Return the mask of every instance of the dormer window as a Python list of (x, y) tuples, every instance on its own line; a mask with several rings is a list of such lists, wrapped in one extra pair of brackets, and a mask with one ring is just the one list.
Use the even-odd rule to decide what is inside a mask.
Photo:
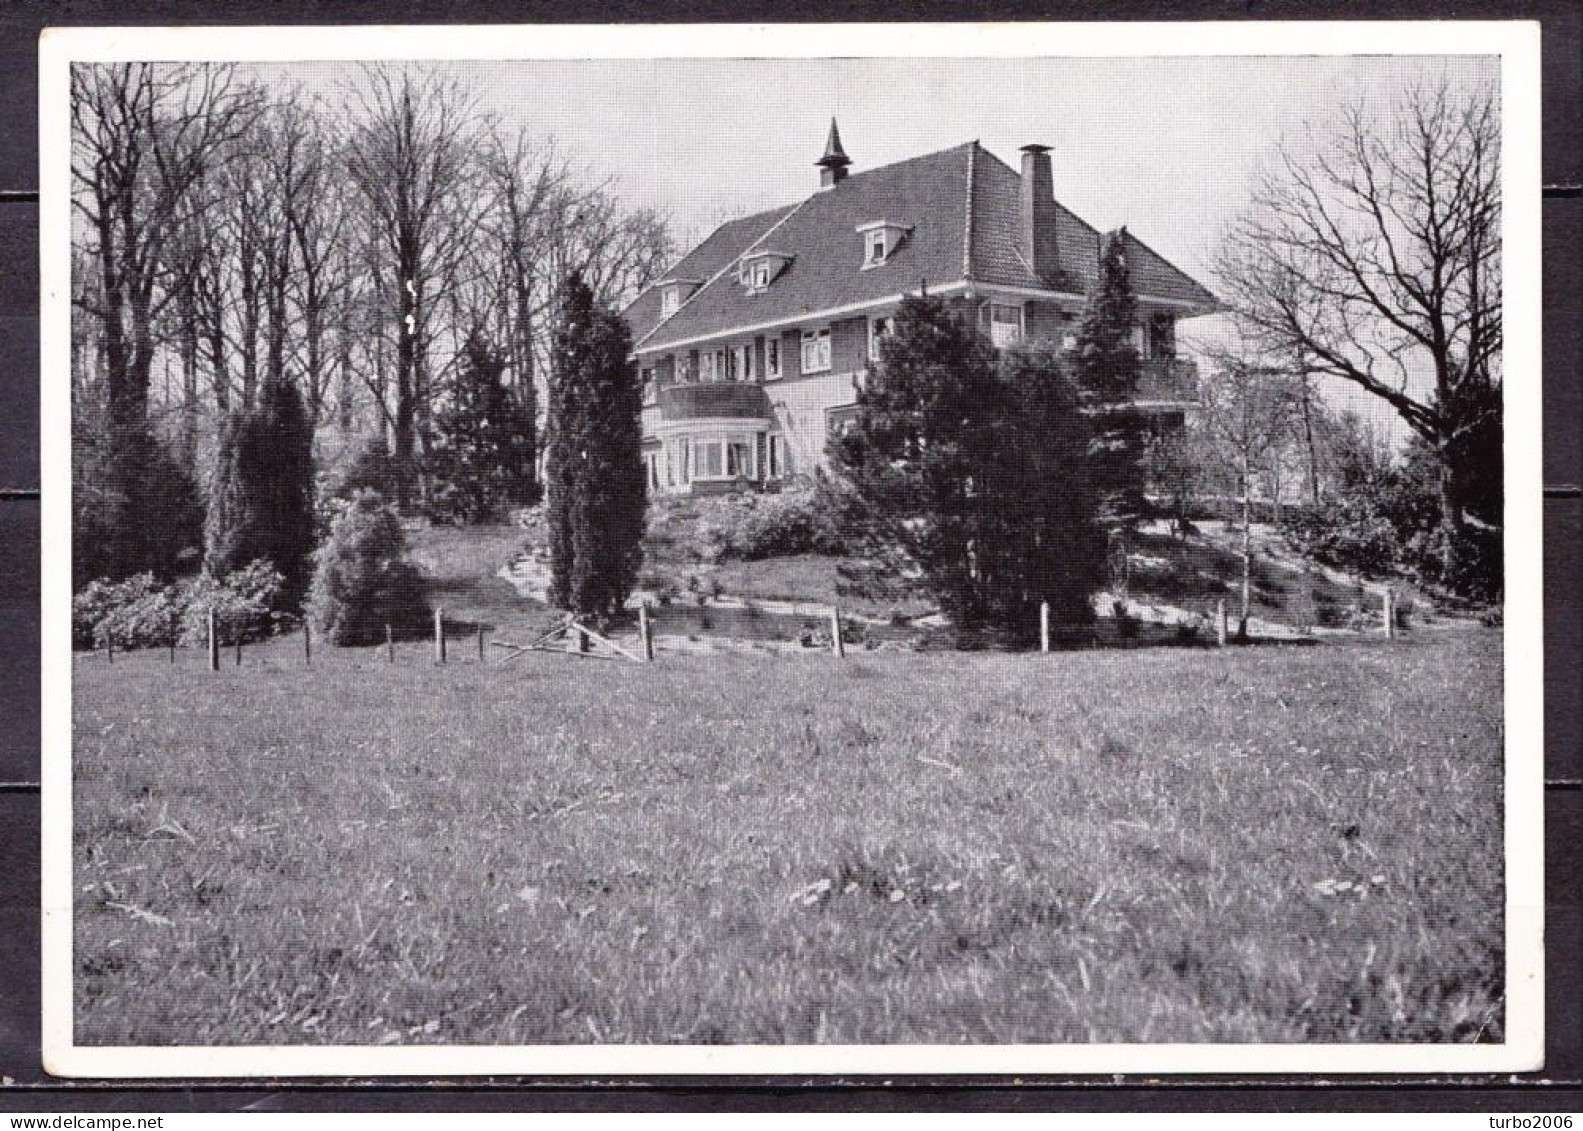
[(793, 259), (789, 253), (760, 247), (748, 252), (738, 263), (737, 274), (738, 281), (745, 287), (750, 295), (762, 294)]
[(862, 237), (864, 250), (862, 269), (877, 267), (886, 263), (903, 239), (912, 229), (908, 226), (882, 219), (858, 226), (856, 230)]
[(662, 281), (659, 285), (661, 292), (661, 318), (667, 318), (676, 313), (680, 306), (701, 284), (701, 280), (685, 279), (670, 279)]
[(886, 248), (884, 231), (875, 231), (869, 232), (865, 265), (872, 266), (881, 264), (885, 261)]

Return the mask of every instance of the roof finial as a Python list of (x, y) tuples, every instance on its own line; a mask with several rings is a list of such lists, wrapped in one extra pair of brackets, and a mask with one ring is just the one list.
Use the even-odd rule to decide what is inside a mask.
[(815, 163), (821, 170), (821, 187), (828, 187), (845, 178), (851, 160), (843, 149), (836, 121), (833, 116), (823, 156)]

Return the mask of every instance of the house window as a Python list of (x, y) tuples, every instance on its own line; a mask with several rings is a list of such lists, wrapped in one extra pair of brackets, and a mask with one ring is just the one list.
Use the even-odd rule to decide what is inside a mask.
[(894, 328), (894, 318), (888, 315), (871, 318), (869, 324), (868, 356), (870, 360), (878, 361), (880, 354), (880, 345), (881, 339), (890, 334)]
[(754, 348), (751, 344), (733, 348), (733, 378), (739, 381), (753, 381), (757, 379), (754, 370), (755, 353)]
[(780, 444), (781, 438), (776, 435), (769, 435), (767, 439), (767, 459), (766, 478), (774, 479), (780, 477)]
[(673, 443), (666, 445), (667, 467), (667, 484), (673, 486), (685, 485), (688, 481), (687, 473), (688, 469), (687, 463), (688, 449), (686, 443)]
[(779, 379), (781, 375), (780, 350), (780, 342), (777, 337), (766, 338), (765, 349), (765, 375), (767, 380)]
[(1150, 357), (1150, 339), (1143, 326), (1133, 326), (1131, 333), (1131, 341), (1140, 358), (1146, 359)]
[(801, 337), (801, 368), (804, 373), (822, 372), (829, 371), (831, 367), (831, 332), (829, 327), (816, 330), (803, 330)]
[(886, 240), (885, 233), (882, 229), (868, 233), (866, 240), (867, 252), (865, 262), (865, 266), (874, 266), (884, 263), (886, 256)]
[(1021, 341), (1023, 335), (1022, 322), (1022, 307), (1013, 305), (990, 304), (989, 313), (991, 343), (996, 348), (1006, 348), (1014, 345)]
[(661, 297), (662, 301), (662, 317), (668, 317), (673, 314), (679, 309), (680, 301), (679, 287), (670, 286), (662, 289)]
[(768, 287), (770, 279), (770, 263), (766, 260), (762, 260), (755, 263), (752, 268), (752, 287), (756, 290), (762, 290)]
[(752, 444), (742, 441), (731, 441), (726, 444), (726, 474), (731, 477), (749, 477), (751, 473), (752, 459)]
[(655, 376), (653, 367), (642, 367), (641, 372), (641, 381), (642, 397), (645, 404), (652, 403), (655, 398)]
[(696, 478), (721, 478), (724, 473), (724, 445), (722, 441), (716, 440), (701, 441), (693, 441), (693, 468)]
[(649, 488), (657, 491), (661, 486), (659, 467), (659, 453), (650, 452), (646, 457), (648, 473)]
[(711, 351), (703, 351), (700, 355), (700, 379), (704, 381), (713, 381), (717, 379), (715, 373), (715, 354)]
[(1160, 358), (1171, 358), (1175, 356), (1175, 326), (1169, 315), (1156, 315), (1150, 322), (1149, 348), (1152, 356)]

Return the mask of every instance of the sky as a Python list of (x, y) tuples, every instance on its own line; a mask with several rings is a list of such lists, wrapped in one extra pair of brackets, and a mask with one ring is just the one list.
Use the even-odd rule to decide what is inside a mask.
[[(1279, 142), (1302, 147), (1309, 130), (1324, 130), (1345, 104), (1383, 107), (1417, 80), (1447, 74), (1454, 82), (1498, 79), (1496, 57), (1285, 56), (1281, 57), (680, 59), (441, 63), (476, 90), (483, 108), (555, 145), (591, 178), (609, 181), (627, 201), (665, 213), (685, 248), (725, 219), (797, 201), (817, 188), (816, 167), (833, 116), (855, 172), (975, 140), (1016, 168), (1019, 146), (1035, 142), (1051, 146), (1055, 197), (1101, 231), (1125, 224), (1144, 241), (1213, 290), (1212, 262), (1219, 236), (1247, 203), (1257, 172)], [(269, 67), (269, 77), (294, 81), (330, 100), (358, 72), (355, 64), (319, 63)], [(1185, 325), (1184, 336), (1217, 336), (1216, 318)]]
[[(1102, 231), (1125, 223), (1151, 246), (1204, 282), (1218, 235), (1246, 201), (1256, 169), (1275, 144), (1331, 120), (1344, 103), (1383, 103), (1422, 76), (1448, 70), (1454, 77), (1496, 77), (1494, 58), (1351, 57), (1074, 59), (579, 60), (439, 64), (473, 84), (485, 108), (548, 139), (596, 179), (610, 178), (627, 200), (667, 213), (678, 233), (700, 239), (722, 219), (789, 203), (813, 192), (829, 121), (836, 117), (854, 172), (976, 140), (1016, 168), (1019, 146), (1033, 142), (1052, 146), (1055, 197)], [(340, 81), (356, 77), (356, 66), (319, 63), (271, 69), (332, 97)]]

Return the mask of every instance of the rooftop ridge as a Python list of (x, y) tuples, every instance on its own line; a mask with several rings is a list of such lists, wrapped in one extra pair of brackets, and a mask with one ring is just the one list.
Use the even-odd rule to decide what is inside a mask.
[(969, 146), (966, 184), (962, 274), (964, 281), (971, 282), (973, 278), (972, 264), (973, 228), (976, 154), (980, 143), (975, 139)]

